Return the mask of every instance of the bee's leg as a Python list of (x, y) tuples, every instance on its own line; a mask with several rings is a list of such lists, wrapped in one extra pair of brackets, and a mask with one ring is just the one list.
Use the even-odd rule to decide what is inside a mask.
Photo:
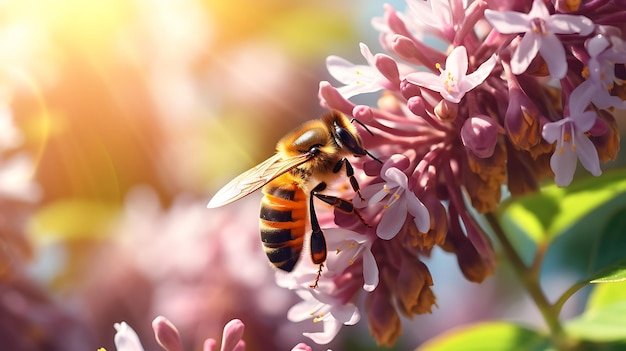
[[(350, 201), (335, 196), (318, 193), (327, 187), (325, 183), (320, 183), (311, 193), (311, 199), (315, 197), (324, 202), (345, 213), (351, 214), (355, 214), (358, 218), (365, 226), (370, 227), (363, 218)], [(324, 185), (320, 190), (318, 189), (322, 184)], [(310, 217), (313, 218), (313, 216)]]
[(358, 195), (362, 202), (364, 200), (360, 192), (360, 187), (356, 178), (354, 175), (354, 170), (351, 164), (346, 157), (340, 159), (334, 167), (333, 170), (334, 173), (338, 173), (341, 169), (344, 163), (346, 170), (346, 174), (348, 177), (351, 185), (353, 189)]
[(316, 288), (320, 279), (324, 262), (325, 262), (327, 255), (327, 250), (326, 241), (322, 230), (319, 224), (314, 207), (313, 196), (317, 196), (317, 192), (324, 190), (326, 188), (326, 184), (322, 182), (315, 187), (311, 192), (311, 196), (309, 198), (310, 203), (309, 205), (311, 225), (312, 231), (310, 239), (310, 246), (311, 258), (314, 264), (318, 264), (319, 268), (314, 283), (309, 287)]

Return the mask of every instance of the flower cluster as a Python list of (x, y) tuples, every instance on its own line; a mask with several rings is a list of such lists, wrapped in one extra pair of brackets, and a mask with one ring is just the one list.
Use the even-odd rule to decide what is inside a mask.
[[(172, 322), (162, 316), (157, 316), (152, 323), (152, 327), (156, 341), (165, 351), (183, 351), (184, 349), (182, 340), (179, 332)], [(241, 320), (233, 319), (224, 326), (221, 343), (220, 351), (246, 351), (246, 346), (243, 337), (245, 326)], [(143, 351), (144, 348), (136, 332), (125, 321), (114, 325), (116, 332), (114, 339), (117, 351)], [(207, 338), (203, 344), (202, 351), (217, 351), (217, 341), (212, 338)], [(291, 351), (310, 351), (313, 349), (304, 343), (298, 343)], [(98, 351), (106, 351), (103, 347)]]
[[(553, 176), (557, 186), (568, 186), (572, 180), (578, 160), (594, 177), (601, 174), (600, 163), (615, 158), (620, 140), (613, 111), (626, 108), (624, 89), (626, 9), (620, 1), (515, 1), (407, 0), (407, 11), (403, 14), (386, 4), (383, 17), (372, 20), (386, 53), (373, 54), (366, 44), (359, 45), (366, 64), (355, 64), (333, 55), (326, 60), (329, 73), (343, 85), (336, 87), (325, 81), (320, 83), (319, 96), (322, 105), (358, 119), (373, 133), (361, 133), (366, 148), (385, 164), (363, 159), (354, 163), (360, 174), (361, 192), (352, 200), (360, 215), (339, 213), (319, 218), (323, 225), (340, 228), (327, 230), (329, 257), (317, 290), (308, 289), (314, 268), (303, 262), (290, 277), (278, 276), (279, 284), (297, 291), (304, 301), (292, 308), (288, 317), (294, 321), (323, 322), (323, 330), (305, 334), (318, 343), (328, 343), (343, 326), (357, 323), (361, 315), (356, 305), (357, 296), (365, 291), (365, 309), (371, 334), (379, 344), (393, 345), (401, 333), (400, 314), (408, 317), (429, 312), (436, 303), (432, 288), (434, 281), (422, 259), (436, 246), (455, 254), (464, 277), (473, 282), (481, 282), (494, 271), (495, 256), (489, 239), (474, 217), (474, 213), (488, 213), (496, 209), (505, 189), (514, 196), (536, 191), (541, 180)], [(350, 100), (353, 96), (381, 91), (377, 106), (357, 105)]]

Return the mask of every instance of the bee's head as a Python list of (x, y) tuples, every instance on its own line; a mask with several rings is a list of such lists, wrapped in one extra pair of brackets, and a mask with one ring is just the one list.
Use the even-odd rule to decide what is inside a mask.
[(352, 124), (353, 120), (362, 125), (367, 131), (371, 133), (363, 123), (355, 119), (350, 120), (338, 111), (333, 111), (328, 115), (327, 121), (332, 123), (332, 133), (336, 143), (341, 147), (350, 151), (350, 153), (358, 157), (367, 155), (379, 162), (383, 163), (372, 155), (363, 147), (362, 142), (357, 132), (356, 127)]

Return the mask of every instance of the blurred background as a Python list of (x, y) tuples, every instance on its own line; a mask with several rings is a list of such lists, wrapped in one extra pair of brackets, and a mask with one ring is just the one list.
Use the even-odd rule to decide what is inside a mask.
[[(258, 193), (232, 205), (211, 211), (205, 208), (210, 196), (228, 180), (271, 155), (277, 139), (300, 122), (324, 113), (317, 100), (318, 81), (330, 79), (323, 60), (330, 54), (363, 63), (357, 44), (364, 41), (377, 53), (377, 33), (370, 27), (370, 17), (382, 15), (382, 1), (317, 1), (117, 0), (6, 0), (0, 4), (0, 348), (6, 350), (113, 350), (113, 322), (126, 321), (138, 332), (146, 350), (157, 350), (150, 324), (157, 315), (167, 316), (179, 329), (189, 350), (199, 350), (206, 337), (220, 338), (223, 325), (232, 318), (242, 319), (246, 325), (245, 339), (249, 350), (286, 350), (304, 340), (298, 325), (286, 321), (286, 312), (296, 301), (295, 295), (274, 285), (273, 273), (258, 242)], [(511, 315), (518, 319), (538, 320), (538, 313), (525, 309), (518, 287), (506, 279), (491, 279), (481, 287), (464, 281), (453, 258), (436, 252), (437, 265), (430, 264), (440, 307), (433, 314), (405, 322), (405, 336), (397, 349), (406, 349), (450, 327), (483, 318)], [(364, 320), (357, 326), (344, 328), (331, 347), (339, 350), (373, 348)], [(508, 299), (492, 299), (504, 291)], [(395, 1), (396, 8), (404, 10), (404, 2)]]

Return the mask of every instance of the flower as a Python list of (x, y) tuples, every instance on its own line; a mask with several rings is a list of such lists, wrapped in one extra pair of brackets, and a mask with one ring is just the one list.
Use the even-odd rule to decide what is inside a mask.
[(585, 133), (589, 131), (594, 126), (597, 115), (594, 111), (585, 111), (586, 103), (579, 97), (583, 91), (579, 89), (575, 89), (570, 96), (569, 105), (570, 115), (560, 120), (545, 124), (542, 130), (542, 135), (544, 139), (550, 143), (556, 142), (556, 149), (550, 160), (551, 167), (555, 174), (555, 181), (557, 185), (563, 187), (569, 185), (572, 181), (578, 157), (585, 168), (595, 176), (599, 176), (602, 172), (600, 168), (598, 154), (594, 145)]
[(444, 70), (438, 63), (437, 68), (441, 73), (438, 75), (428, 72), (416, 72), (408, 74), (405, 78), (409, 82), (429, 89), (440, 93), (443, 98), (453, 103), (459, 103), (465, 94), (484, 81), (491, 72), (495, 65), (496, 61), (495, 54), (486, 61), (473, 73), (467, 75), (468, 65), (467, 49), (463, 46), (457, 46), (449, 55), (446, 60), (446, 65)]
[[(166, 318), (162, 316), (158, 316), (153, 320), (152, 325), (155, 337), (160, 346), (166, 351), (183, 351), (183, 344), (179, 333), (175, 326)], [(242, 339), (244, 328), (244, 323), (237, 319), (233, 319), (224, 326), (220, 351), (245, 351), (245, 343)], [(114, 338), (117, 351), (143, 351), (144, 349), (136, 332), (125, 322), (113, 324), (116, 331)], [(209, 338), (204, 341), (203, 351), (217, 351), (216, 348), (217, 343), (215, 339)]]
[(428, 211), (424, 205), (411, 190), (408, 185), (408, 179), (405, 173), (395, 167), (398, 164), (406, 163), (407, 159), (405, 155), (393, 155), (383, 166), (380, 173), (381, 177), (385, 182), (373, 184), (369, 186), (361, 191), (362, 195), (368, 201), (360, 201), (355, 197), (355, 207), (363, 207), (377, 203), (388, 197), (387, 203), (384, 206), (385, 211), (379, 224), (376, 230), (376, 234), (382, 239), (388, 240), (393, 238), (400, 230), (403, 225), (408, 214), (413, 215), (416, 227), (422, 232), (428, 231), (430, 227), (430, 217)]
[(374, 56), (366, 45), (362, 43), (360, 45), (362, 55), (367, 61), (369, 65), (356, 65), (338, 56), (329, 56), (326, 61), (327, 68), (330, 74), (336, 79), (346, 85), (337, 89), (346, 100), (356, 95), (364, 93), (376, 92), (384, 88), (387, 81), (389, 81), (393, 84), (399, 85), (398, 70), (394, 60), (386, 55), (378, 55)]
[(295, 322), (310, 320), (316, 323), (323, 322), (323, 331), (317, 332), (306, 332), (302, 334), (318, 344), (327, 344), (333, 340), (343, 325), (354, 325), (359, 321), (360, 315), (357, 307), (351, 303), (346, 303), (332, 294), (322, 292), (319, 290), (305, 289), (295, 291), (303, 300), (291, 308), (288, 313), (288, 319)]
[(545, 61), (552, 76), (559, 79), (563, 78), (568, 70), (564, 47), (555, 34), (569, 34), (578, 33), (584, 36), (592, 32), (594, 28), (593, 22), (588, 17), (577, 15), (559, 14), (551, 15), (542, 0), (534, 0), (531, 10), (528, 14), (512, 11), (505, 11), (485, 10), (484, 16), (495, 29), (504, 34), (525, 33), (521, 41), (511, 57), (511, 63), (513, 74), (519, 74), (524, 73), (537, 53), (540, 52)]
[(379, 271), (374, 256), (371, 251), (372, 245), (374, 240), (370, 236), (343, 229), (338, 228), (334, 229), (328, 229), (326, 233), (327, 243), (329, 251), (336, 251), (335, 255), (329, 254), (329, 258), (327, 264), (329, 272), (341, 273), (360, 259), (362, 259), (364, 284), (363, 285), (364, 290), (370, 292), (374, 290), (378, 284), (379, 280)]

